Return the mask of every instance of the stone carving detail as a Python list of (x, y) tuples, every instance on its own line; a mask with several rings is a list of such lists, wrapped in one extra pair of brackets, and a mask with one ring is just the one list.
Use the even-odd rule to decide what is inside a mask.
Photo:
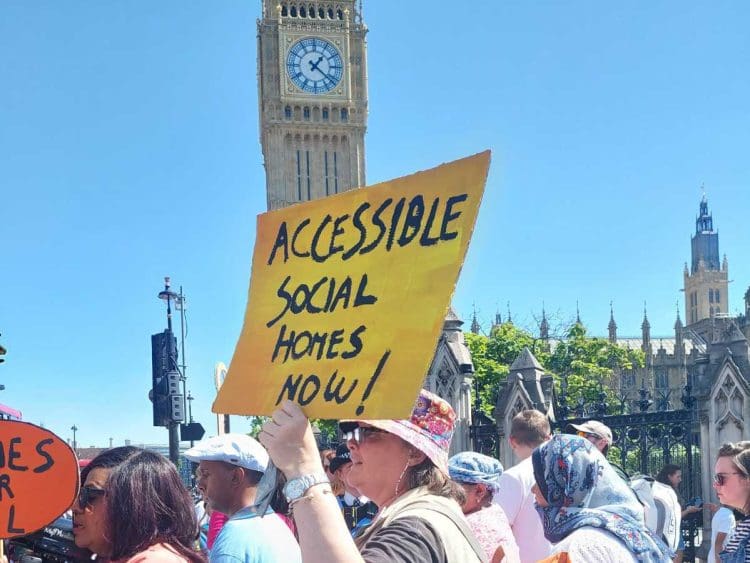
[(440, 367), (437, 373), (435, 382), (436, 386), (436, 394), (443, 398), (453, 405), (455, 397), (455, 392), (454, 379), (449, 365), (446, 358), (443, 358), (440, 363)]
[(715, 423), (718, 431), (722, 431), (731, 421), (741, 432), (744, 428), (744, 419), (743, 412), (745, 399), (741, 391), (736, 382), (730, 374), (726, 374), (722, 382), (714, 401)]
[(518, 413), (528, 408), (521, 399), (521, 397), (517, 397), (513, 407), (511, 410), (510, 419), (514, 418)]

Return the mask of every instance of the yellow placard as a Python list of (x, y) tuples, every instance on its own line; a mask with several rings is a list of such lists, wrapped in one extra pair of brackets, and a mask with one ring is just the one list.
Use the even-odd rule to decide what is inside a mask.
[(475, 223), (489, 167), (490, 151), (399, 179), (259, 215), (249, 295), (242, 332), (224, 382), (213, 405), (213, 412), (226, 414), (269, 415), (286, 398), (299, 403), (308, 417), (333, 418), (407, 418), (427, 373)]

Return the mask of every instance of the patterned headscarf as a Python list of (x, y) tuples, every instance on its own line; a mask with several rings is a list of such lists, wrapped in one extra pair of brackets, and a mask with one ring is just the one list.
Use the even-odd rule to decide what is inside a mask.
[(559, 542), (579, 528), (586, 526), (604, 529), (613, 534), (626, 545), (638, 560), (647, 563), (669, 561), (671, 557), (669, 548), (645, 527), (643, 509), (632, 491), (601, 454), (588, 440), (577, 436), (565, 435), (555, 435), (552, 439), (534, 450), (532, 454), (533, 471), (538, 487), (550, 506), (537, 508), (542, 520), (546, 538), (553, 543)]
[(502, 464), (497, 460), (491, 457), (478, 453), (470, 451), (466, 451), (453, 456), (448, 460), (449, 474), (453, 480), (460, 483), (479, 484), (483, 484), (488, 486), (492, 490), (493, 494), (497, 491), (498, 481), (503, 472)]

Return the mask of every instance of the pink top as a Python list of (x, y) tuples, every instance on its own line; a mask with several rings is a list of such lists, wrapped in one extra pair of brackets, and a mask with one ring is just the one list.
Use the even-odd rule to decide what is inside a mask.
[(505, 555), (501, 561), (508, 563), (520, 563), (520, 558), (518, 548), (510, 526), (505, 514), (499, 505), (494, 504), (466, 515), (467, 520), (479, 543), (484, 550), (488, 561), (495, 563), (493, 557), (498, 547), (502, 547)]
[(138, 563), (143, 562), (170, 563), (184, 563), (190, 560), (181, 555), (169, 545), (165, 544), (156, 544), (126, 560), (120, 560), (120, 563)]
[(220, 512), (214, 510), (211, 514), (209, 520), (209, 525), (207, 537), (207, 546), (209, 550), (211, 549), (216, 538), (216, 537), (229, 518), (228, 516)]

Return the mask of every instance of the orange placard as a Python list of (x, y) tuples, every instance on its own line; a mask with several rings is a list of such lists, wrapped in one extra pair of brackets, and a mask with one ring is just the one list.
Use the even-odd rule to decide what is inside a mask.
[(71, 506), (77, 494), (79, 485), (79, 470), (76, 456), (68, 444), (50, 431), (26, 422), (14, 421), (0, 421), (0, 538), (6, 539), (31, 533), (51, 523)]

